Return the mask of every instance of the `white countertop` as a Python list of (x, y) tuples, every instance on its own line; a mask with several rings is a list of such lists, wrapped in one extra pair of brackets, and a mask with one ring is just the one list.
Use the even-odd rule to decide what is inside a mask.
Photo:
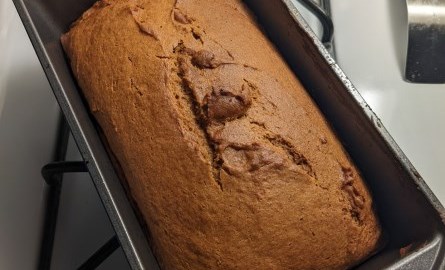
[[(405, 16), (404, 1), (373, 0), (332, 0), (332, 12), (334, 17), (336, 52), (338, 62), (402, 149), (441, 201), (445, 204), (445, 140), (445, 85), (427, 85), (406, 83), (402, 78), (405, 49), (404, 39)], [(1, 0), (0, 5), (0, 269), (30, 269), (35, 268), (39, 246), (42, 216), (44, 187), (40, 174), (41, 167), (51, 159), (53, 149), (58, 108), (33, 49), (10, 0)], [(91, 184), (84, 181), (73, 180), (64, 189), (64, 202), (59, 221), (60, 227), (56, 236), (55, 269), (76, 267), (85, 259), (86, 250), (95, 250), (110, 237), (111, 232), (104, 213)], [(118, 253), (103, 269), (122, 269), (122, 254)], [(81, 248), (84, 252), (76, 257), (73, 251)], [(86, 235), (96, 236), (95, 240), (85, 241)], [(76, 149), (72, 147), (71, 155), (76, 156)]]

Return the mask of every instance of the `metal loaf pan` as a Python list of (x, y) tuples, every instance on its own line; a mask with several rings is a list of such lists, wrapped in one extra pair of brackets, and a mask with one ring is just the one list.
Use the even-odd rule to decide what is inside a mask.
[[(260, 24), (315, 100), (363, 175), (374, 196), (377, 211), (386, 234), (387, 241), (385, 246), (375, 255), (360, 265), (356, 269), (440, 269), (445, 268), (444, 257), (444, 210), (442, 206), (382, 125), (379, 120), (322, 45), (289, 0), (245, 0), (246, 4), (250, 7)], [(118, 236), (128, 260), (133, 269), (158, 269), (156, 262), (150, 251), (146, 238), (108, 156), (93, 122), (82, 99), (59, 41), (60, 36), (69, 29), (70, 24), (95, 2), (95, 0), (14, 0), (15, 4), (62, 110), (69, 124), (75, 139), (86, 162), (93, 180)]]

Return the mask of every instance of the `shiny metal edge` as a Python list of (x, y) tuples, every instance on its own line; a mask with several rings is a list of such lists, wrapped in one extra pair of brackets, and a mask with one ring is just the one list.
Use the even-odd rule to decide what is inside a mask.
[(406, 0), (408, 19), (408, 39), (405, 70), (405, 80), (414, 83), (421, 83), (440, 84), (445, 83), (445, 1), (441, 0)]
[(404, 167), (409, 173), (413, 180), (421, 190), (429, 199), (431, 203), (441, 217), (444, 224), (445, 224), (445, 208), (434, 194), (409, 160), (387, 130), (379, 118), (373, 111), (346, 75), (333, 58), (325, 47), (320, 41), (301, 15), (290, 0), (280, 0), (287, 6), (289, 13), (293, 18), (301, 29), (305, 31), (321, 55), (328, 64), (339, 80), (341, 80), (347, 90), (355, 102), (361, 107), (368, 117), (373, 123), (374, 127), (385, 140), (395, 156), (399, 158)]

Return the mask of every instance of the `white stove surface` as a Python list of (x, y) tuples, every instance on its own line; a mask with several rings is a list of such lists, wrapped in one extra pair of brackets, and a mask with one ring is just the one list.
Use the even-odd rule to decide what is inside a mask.
[(40, 244), (40, 234), (42, 227), (42, 218), (45, 186), (40, 176), (40, 170), (43, 165), (51, 160), (56, 131), (55, 123), (58, 116), (58, 109), (42, 69), (16, 13), (10, 1), (0, 0), (0, 269), (34, 269), (37, 262), (37, 254)]
[[(335, 41), (337, 61), (375, 112), (439, 199), (445, 204), (445, 139), (445, 89), (445, 85), (408, 84), (402, 79), (405, 49), (406, 8), (403, 1), (373, 0), (331, 0), (335, 29)], [(25, 31), (10, 0), (0, 0), (0, 269), (36, 269), (40, 240), (45, 187), (39, 172), (42, 166), (51, 161), (57, 124), (58, 107)], [(106, 215), (89, 178), (83, 174), (74, 174), (67, 177), (63, 189), (52, 269), (74, 269), (87, 259), (92, 253), (110, 238), (113, 232)], [(128, 269), (123, 254), (121, 249), (102, 265), (100, 269)], [(75, 146), (71, 141), (68, 157), (75, 160), (81, 159)]]
[(426, 84), (415, 84), (404, 82), (402, 75), (404, 70), (406, 49), (406, 8), (405, 1), (370, 0), (347, 0), (337, 1), (333, 0), (332, 10), (336, 29), (335, 36), (336, 53), (339, 64), (374, 111), (381, 119), (384, 125), (401, 148), (442, 203), (445, 203), (445, 84), (430, 85)]

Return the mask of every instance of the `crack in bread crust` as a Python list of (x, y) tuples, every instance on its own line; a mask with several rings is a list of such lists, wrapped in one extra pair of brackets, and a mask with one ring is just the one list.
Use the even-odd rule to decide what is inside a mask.
[(313, 102), (272, 44), (266, 38), (245, 6), (239, 0), (103, 0), (85, 13), (61, 40), (92, 113), (101, 127), (124, 172), (130, 190), (147, 223), (152, 247), (162, 269), (263, 269), (345, 269), (361, 261), (374, 251), (380, 235), (379, 223), (372, 210), (372, 200), (358, 173)]
[[(211, 153), (211, 158), (212, 174), (214, 179), (218, 185), (222, 192), (223, 190), (223, 186), (221, 182), (220, 172), (222, 164), (222, 161), (217, 151), (217, 147), (215, 143), (212, 139), (207, 130), (207, 123), (205, 115), (204, 117), (204, 112), (202, 108), (197, 101), (194, 94), (192, 89), (189, 86), (184, 76), (184, 70), (180, 69), (177, 75), (181, 78), (181, 87), (186, 95), (189, 97), (190, 103), (190, 108), (194, 115), (197, 124), (205, 134), (205, 137)], [(178, 58), (178, 66), (181, 66), (181, 62), (186, 61), (180, 55)]]

